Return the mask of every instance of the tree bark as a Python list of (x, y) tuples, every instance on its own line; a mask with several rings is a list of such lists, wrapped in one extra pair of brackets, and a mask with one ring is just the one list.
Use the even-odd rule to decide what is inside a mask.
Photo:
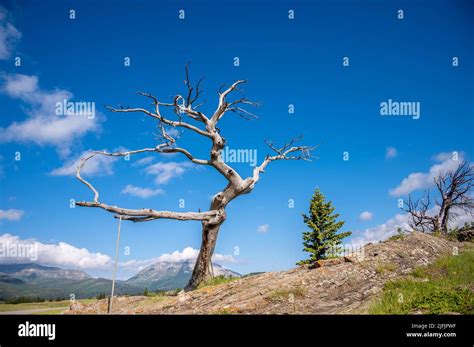
[(197, 288), (201, 283), (207, 280), (212, 278), (211, 262), (212, 256), (214, 252), (218, 234), (220, 227), (222, 223), (216, 224), (211, 224), (204, 222), (202, 224), (202, 240), (199, 254), (197, 258), (196, 262), (191, 278), (185, 288), (186, 291), (193, 290)]
[(443, 235), (447, 235), (448, 233), (448, 225), (450, 210), (450, 203), (448, 200), (448, 202), (443, 210), (443, 212), (441, 222), (440, 230)]

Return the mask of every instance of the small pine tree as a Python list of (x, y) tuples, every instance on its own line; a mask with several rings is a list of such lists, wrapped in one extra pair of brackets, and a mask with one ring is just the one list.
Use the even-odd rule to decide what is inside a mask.
[(148, 294), (148, 290), (149, 289), (145, 288), (143, 294), (143, 296), (148, 296), (149, 292)]
[(308, 252), (311, 254), (309, 259), (298, 262), (297, 265), (308, 264), (314, 265), (317, 260), (328, 258), (328, 250), (335, 248), (342, 243), (342, 239), (350, 235), (352, 232), (345, 232), (337, 234), (338, 230), (344, 225), (345, 221), (337, 221), (339, 214), (333, 214), (335, 207), (333, 207), (331, 201), (325, 202), (325, 198), (318, 188), (314, 193), (310, 204), (309, 215), (303, 214), (304, 221), (311, 230), (303, 232), (303, 239), (304, 251)]

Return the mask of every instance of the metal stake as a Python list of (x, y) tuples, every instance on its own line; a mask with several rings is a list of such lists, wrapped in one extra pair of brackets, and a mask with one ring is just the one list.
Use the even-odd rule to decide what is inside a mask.
[(116, 247), (115, 262), (113, 275), (112, 286), (111, 296), (109, 301), (108, 312), (110, 315), (112, 312), (112, 305), (113, 301), (115, 284), (117, 268), (118, 264), (118, 254), (120, 237), (121, 225), (122, 217), (121, 215), (119, 219), (118, 230), (118, 234), (117, 236)]

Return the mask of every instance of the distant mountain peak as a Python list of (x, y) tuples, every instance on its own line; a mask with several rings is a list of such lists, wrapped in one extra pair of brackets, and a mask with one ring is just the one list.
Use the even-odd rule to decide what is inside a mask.
[(91, 278), (88, 274), (81, 270), (71, 269), (65, 269), (57, 267), (47, 266), (35, 263), (20, 263), (18, 264), (0, 264), (0, 273), (4, 273), (16, 278), (27, 281), (36, 279), (53, 278), (62, 278), (76, 280), (81, 280)]
[[(6, 300), (23, 296), (28, 297), (61, 298), (66, 299), (72, 294), (77, 298), (87, 298), (94, 297), (100, 294), (110, 293), (112, 285), (112, 280), (101, 278), (93, 278), (83, 271), (72, 269), (65, 269), (41, 265), (36, 263), (22, 263), (20, 264), (0, 264), (0, 300)], [(127, 284), (122, 281), (116, 281), (116, 285), (115, 290), (118, 295), (129, 294), (142, 294), (144, 289)]]
[[(132, 285), (145, 287), (149, 290), (173, 290), (179, 288), (184, 288), (191, 276), (195, 264), (195, 260), (186, 260), (178, 262), (158, 261), (148, 266), (126, 281), (128, 283)], [(238, 273), (228, 269), (216, 263), (213, 263), (214, 276), (241, 277)]]

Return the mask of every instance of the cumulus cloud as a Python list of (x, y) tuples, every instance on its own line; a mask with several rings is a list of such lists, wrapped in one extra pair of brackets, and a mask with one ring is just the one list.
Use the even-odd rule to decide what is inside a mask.
[(132, 165), (135, 166), (142, 166), (151, 164), (153, 162), (154, 158), (153, 156), (149, 156), (145, 157), (135, 161)]
[[(79, 248), (64, 242), (60, 242), (57, 244), (45, 244), (32, 239), (20, 239), (20, 237), (8, 234), (4, 234), (0, 236), (0, 243), (2, 247), (3, 256), (0, 259), (0, 263), (15, 263), (36, 262), (44, 265), (57, 266), (69, 268), (84, 269), (103, 269), (111, 266), (111, 257), (100, 253), (93, 253), (84, 248)], [(30, 250), (25, 253), (17, 252), (15, 256), (12, 256), (12, 249), (17, 251), (23, 249)], [(21, 255), (27, 255), (26, 257)]]
[[(26, 263), (33, 262), (48, 266), (56, 266), (58, 267), (97, 271), (111, 271), (114, 265), (114, 261), (110, 256), (97, 252), (92, 252), (84, 248), (79, 248), (65, 242), (53, 243), (43, 243), (33, 239), (21, 239), (20, 237), (9, 234), (4, 234), (0, 236), (0, 263)], [(158, 257), (142, 260), (131, 260), (119, 262), (119, 269), (122, 273), (122, 277), (126, 277), (137, 272), (150, 265), (160, 261), (165, 262), (180, 262), (189, 260), (193, 261), (197, 258), (199, 251), (191, 247), (187, 247), (180, 251), (175, 251), (169, 254), (165, 253)], [(215, 253), (212, 259), (218, 263), (235, 263), (236, 261), (232, 255), (226, 255)]]
[(263, 224), (257, 227), (257, 232), (262, 233), (267, 233), (270, 229), (270, 225), (268, 224)]
[[(396, 234), (398, 228), (409, 231), (413, 229), (409, 226), (410, 221), (410, 217), (408, 213), (404, 213), (402, 214), (397, 214), (382, 224), (377, 225), (360, 232), (353, 232), (357, 236), (353, 239), (353, 243), (365, 243), (382, 241)], [(458, 208), (452, 209), (452, 217), (449, 223), (449, 228), (453, 228), (463, 226), (465, 223), (474, 221), (470, 213)], [(439, 212), (439, 206), (435, 206), (427, 211), (427, 215), (432, 216)]]
[[(177, 250), (171, 253), (166, 253), (157, 258), (156, 257), (156, 261), (169, 262), (179, 262), (192, 260), (196, 260), (200, 250), (189, 247), (185, 247), (181, 252)], [(220, 263), (235, 263), (236, 261), (232, 255), (226, 255), (215, 253), (212, 258), (213, 261)]]
[(197, 258), (199, 251), (191, 247), (185, 247), (181, 252), (177, 250), (171, 253), (166, 253), (162, 255), (158, 258), (159, 261), (168, 262), (180, 262), (184, 261), (193, 260)]
[(159, 258), (151, 258), (143, 260), (138, 260), (134, 259), (122, 262), (119, 262), (119, 269), (118, 269), (121, 273), (121, 277), (125, 279), (127, 279), (134, 275), (145, 268), (157, 262)]
[(0, 59), (3, 60), (8, 59), (11, 55), (14, 45), (20, 40), (21, 36), (21, 32), (16, 29), (13, 25), (5, 8), (0, 6)]
[(192, 167), (192, 164), (188, 162), (160, 162), (146, 167), (145, 172), (150, 175), (155, 175), (155, 183), (159, 185), (168, 183), (171, 179), (182, 176), (186, 169)]
[(398, 151), (397, 150), (395, 147), (387, 147), (386, 150), (385, 158), (388, 159), (394, 158), (398, 155)]
[(15, 209), (11, 209), (5, 210), (0, 209), (0, 220), (4, 219), (6, 220), (13, 221), (17, 221), (21, 219), (24, 213), (24, 211)]
[[(73, 96), (71, 92), (59, 89), (49, 90), (44, 90), (39, 87), (38, 77), (33, 75), (15, 74), (9, 74), (1, 73), (0, 78), (0, 91), (10, 97), (22, 101), (25, 105), (25, 111), (27, 118), (21, 121), (15, 121), (4, 128), (0, 128), (0, 143), (13, 142), (54, 146), (62, 156), (68, 155), (74, 142), (88, 133), (99, 130), (99, 117), (91, 119), (82, 114), (56, 114), (56, 104), (65, 100), (70, 100)], [(6, 10), (0, 6), (0, 59), (6, 59), (10, 57), (13, 47), (21, 37), (21, 33), (13, 26)], [(10, 118), (18, 119), (17, 115)]]
[[(113, 165), (120, 157), (114, 157), (101, 155), (97, 155), (92, 158), (88, 160), (86, 164), (81, 171), (81, 175), (86, 176), (94, 176), (92, 175), (107, 176), (113, 174)], [(76, 174), (76, 170), (79, 164), (81, 159), (90, 153), (90, 151), (84, 151), (77, 157), (68, 160), (60, 167), (53, 170), (50, 174), (54, 176), (67, 176)]]
[[(121, 271), (121, 278), (125, 279), (130, 277), (134, 275), (138, 272), (149, 266), (158, 262), (178, 262), (189, 261), (193, 262), (196, 260), (199, 253), (199, 250), (191, 247), (187, 247), (180, 251), (177, 250), (171, 253), (165, 253), (158, 257), (142, 260), (130, 260), (119, 264), (119, 268)], [(224, 264), (237, 263), (237, 261), (232, 255), (213, 253), (212, 261), (219, 264)]]
[(373, 217), (373, 213), (368, 211), (366, 211), (362, 212), (359, 216), (359, 219), (362, 221), (368, 221), (372, 219)]
[(431, 188), (434, 184), (434, 178), (441, 174), (454, 169), (463, 161), (463, 154), (459, 153), (456, 161), (455, 158), (454, 153), (441, 153), (435, 156), (434, 159), (439, 162), (431, 167), (428, 172), (424, 173), (424, 172), (411, 173), (395, 188), (390, 190), (389, 193), (392, 196), (403, 196), (417, 190)]
[(93, 119), (83, 114), (66, 114), (64, 115), (56, 113), (56, 104), (65, 100), (70, 100), (73, 96), (71, 92), (66, 90), (56, 89), (47, 91), (40, 88), (37, 76), (20, 74), (5, 75), (0, 76), (2, 84), (0, 91), (12, 98), (21, 100), (26, 106), (25, 111), (28, 117), (22, 121), (16, 121), (4, 128), (0, 128), (0, 142), (34, 143), (40, 145), (50, 145), (56, 147), (60, 154), (64, 155), (68, 155), (74, 142), (88, 133), (98, 131), (99, 127), (98, 116)]
[(353, 241), (355, 243), (362, 243), (377, 242), (385, 239), (397, 233), (397, 228), (409, 229), (409, 219), (408, 214), (398, 214), (391, 218), (384, 223), (370, 228), (365, 229), (363, 232), (358, 232), (354, 233), (355, 235), (359, 234), (360, 236), (355, 238)]
[(128, 184), (122, 191), (122, 193), (142, 198), (148, 198), (154, 196), (159, 195), (164, 193), (164, 190), (160, 189), (143, 188), (135, 186)]

